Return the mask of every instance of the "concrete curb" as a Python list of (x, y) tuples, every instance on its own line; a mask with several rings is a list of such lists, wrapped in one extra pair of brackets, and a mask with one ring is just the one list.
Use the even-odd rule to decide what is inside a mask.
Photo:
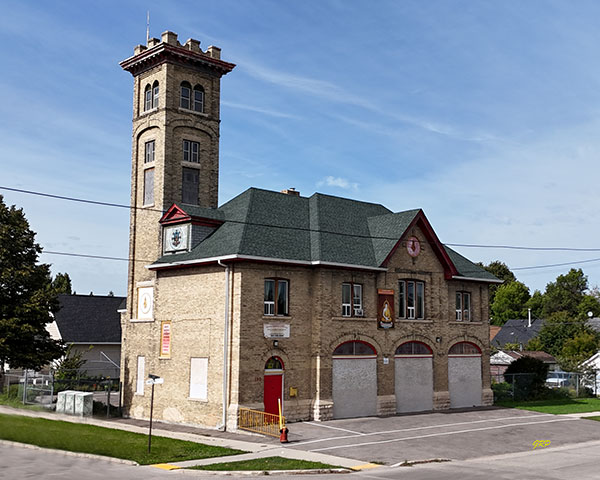
[(187, 475), (200, 475), (204, 476), (208, 475), (227, 476), (259, 476), (282, 475), (299, 475), (322, 474), (344, 474), (353, 473), (353, 471), (349, 469), (323, 469), (301, 470), (272, 470), (246, 471), (242, 470), (234, 471), (222, 471), (200, 470), (180, 469), (176, 472)]
[(10, 441), (4, 440), (0, 440), (0, 445), (5, 445), (14, 447), (25, 448), (43, 451), (56, 454), (56, 453), (69, 456), (107, 461), (114, 463), (118, 463), (133, 466), (140, 466), (137, 462), (129, 460), (93, 454), (56, 449), (52, 449), (30, 444)]

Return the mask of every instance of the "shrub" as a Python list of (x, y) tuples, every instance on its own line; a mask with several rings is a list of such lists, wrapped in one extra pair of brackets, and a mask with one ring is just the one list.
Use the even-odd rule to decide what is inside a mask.
[(541, 360), (528, 356), (524, 356), (516, 360), (510, 364), (504, 374), (506, 380), (513, 388), (515, 400), (524, 400), (531, 399), (542, 396), (546, 390), (545, 384), (548, 372), (548, 365), (544, 364)]

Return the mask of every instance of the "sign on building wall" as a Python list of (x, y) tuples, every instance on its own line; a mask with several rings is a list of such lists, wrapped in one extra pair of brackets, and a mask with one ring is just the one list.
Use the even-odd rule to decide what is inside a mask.
[(164, 229), (164, 253), (171, 252), (187, 251), (189, 247), (189, 224), (185, 225), (180, 225), (168, 227)]
[(171, 331), (171, 321), (162, 321), (161, 324), (161, 329), (160, 352), (160, 358), (170, 358), (171, 354), (171, 338), (172, 340)]
[(394, 328), (394, 290), (382, 289), (378, 289), (378, 328), (383, 329), (387, 329)]
[(138, 290), (138, 300), (137, 319), (153, 319), (153, 287), (139, 287)]
[(290, 338), (290, 324), (264, 324), (264, 338)]

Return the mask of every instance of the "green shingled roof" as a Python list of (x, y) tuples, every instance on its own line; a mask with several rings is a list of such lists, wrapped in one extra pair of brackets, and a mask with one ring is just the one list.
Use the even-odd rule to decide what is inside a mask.
[[(381, 205), (316, 193), (309, 197), (294, 196), (255, 188), (250, 188), (217, 209), (208, 209), (194, 206), (178, 205), (181, 209), (193, 217), (216, 219), (225, 222), (188, 253), (165, 255), (156, 261), (155, 266), (166, 263), (183, 262), (232, 255), (239, 255), (304, 262), (322, 262), (371, 267), (380, 267), (400, 238), (419, 213), (419, 209), (395, 213)], [(496, 279), (487, 272), (450, 249), (445, 249), (462, 276), (487, 280)]]

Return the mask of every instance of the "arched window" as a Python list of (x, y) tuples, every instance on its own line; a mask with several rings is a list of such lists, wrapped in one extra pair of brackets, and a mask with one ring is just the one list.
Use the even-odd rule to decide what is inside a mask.
[(365, 342), (361, 341), (351, 341), (340, 344), (334, 351), (333, 354), (335, 356), (357, 356), (376, 355), (375, 349), (369, 344)]
[(423, 343), (415, 341), (412, 341), (401, 344), (396, 350), (395, 355), (412, 355), (410, 356), (419, 355), (426, 355), (431, 356), (433, 353), (430, 347)]
[(279, 357), (274, 356), (269, 358), (265, 364), (265, 370), (283, 370), (283, 363)]
[(190, 109), (191, 105), (191, 85), (187, 82), (182, 82), (180, 86), (180, 107), (186, 109)]
[(472, 343), (468, 342), (460, 342), (455, 344), (451, 347), (449, 351), (449, 355), (481, 355), (481, 351), (479, 347)]
[(144, 111), (148, 111), (152, 109), (152, 88), (150, 84), (147, 84), (144, 91)]
[(193, 110), (200, 113), (204, 112), (204, 88), (200, 85), (196, 85), (193, 90)]
[(156, 81), (153, 83), (152, 90), (152, 108), (158, 108), (159, 96), (159, 83), (160, 82)]

